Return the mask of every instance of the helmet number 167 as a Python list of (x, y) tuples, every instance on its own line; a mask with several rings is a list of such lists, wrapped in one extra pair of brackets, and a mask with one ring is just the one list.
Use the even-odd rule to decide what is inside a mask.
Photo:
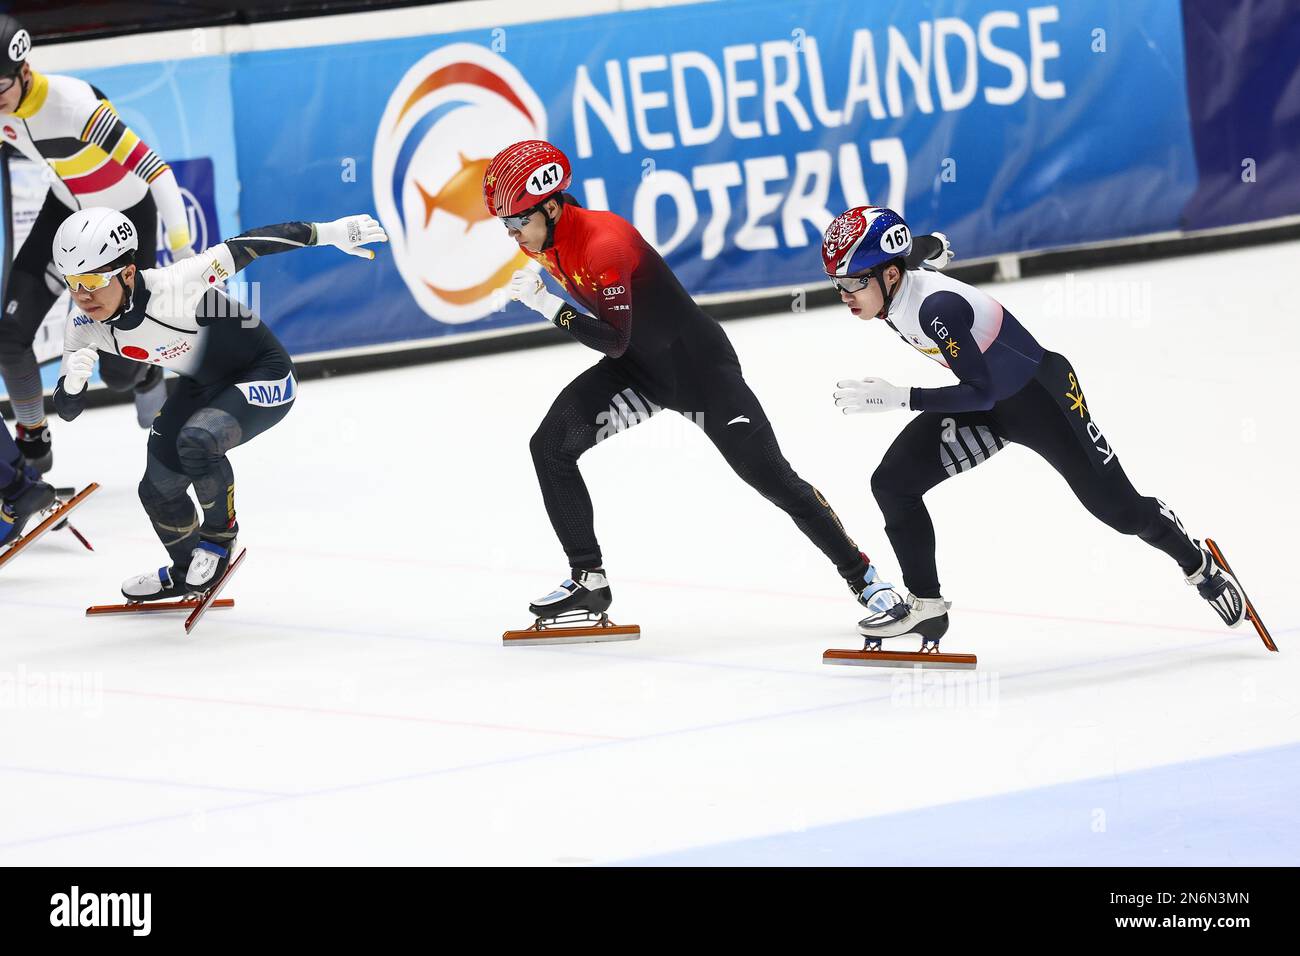
[(900, 252), (907, 246), (910, 240), (910, 234), (907, 226), (900, 224), (883, 235), (881, 239), (881, 245), (885, 252), (890, 253)]

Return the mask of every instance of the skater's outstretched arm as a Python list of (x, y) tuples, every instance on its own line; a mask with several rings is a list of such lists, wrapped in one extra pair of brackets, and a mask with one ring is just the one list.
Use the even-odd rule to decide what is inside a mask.
[(511, 296), (545, 316), (554, 324), (568, 332), (581, 344), (615, 358), (624, 354), (630, 344), (632, 321), (632, 266), (627, 252), (614, 239), (594, 246), (590, 253), (591, 271), (582, 280), (591, 284), (585, 291), (597, 302), (597, 316), (589, 315), (547, 290), (538, 274), (529, 270), (517, 270), (509, 286)]
[(181, 273), (182, 285), (185, 280), (223, 281), (261, 257), (313, 246), (331, 245), (351, 255), (373, 259), (374, 251), (363, 247), (371, 243), (387, 241), (386, 233), (377, 221), (368, 215), (360, 214), (325, 223), (289, 222), (254, 228), (208, 249), (194, 259), (181, 261), (169, 268)]
[(953, 255), (949, 242), (945, 234), (937, 232), (933, 234), (914, 236), (912, 250), (905, 258), (907, 269), (917, 269), (927, 267), (936, 271), (942, 271), (952, 259)]

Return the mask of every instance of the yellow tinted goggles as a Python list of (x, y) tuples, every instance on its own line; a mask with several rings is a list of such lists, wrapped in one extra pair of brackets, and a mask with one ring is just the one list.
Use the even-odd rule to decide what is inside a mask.
[(105, 273), (89, 273), (64, 276), (65, 283), (70, 290), (75, 292), (79, 287), (87, 291), (96, 291), (107, 286), (113, 277), (122, 272), (125, 266)]

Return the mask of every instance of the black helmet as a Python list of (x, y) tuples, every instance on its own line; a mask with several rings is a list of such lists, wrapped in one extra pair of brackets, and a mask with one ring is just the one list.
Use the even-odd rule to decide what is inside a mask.
[(25, 28), (15, 19), (7, 15), (0, 15), (0, 76), (15, 76), (20, 72), (32, 46), (31, 36)]

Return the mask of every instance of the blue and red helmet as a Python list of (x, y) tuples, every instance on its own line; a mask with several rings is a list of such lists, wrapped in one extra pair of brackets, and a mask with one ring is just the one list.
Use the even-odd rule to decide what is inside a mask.
[(826, 274), (834, 278), (860, 275), (879, 265), (908, 254), (912, 247), (912, 237), (909, 228), (901, 216), (888, 208), (872, 206), (860, 206), (849, 209), (833, 220), (824, 233), (822, 255)]

